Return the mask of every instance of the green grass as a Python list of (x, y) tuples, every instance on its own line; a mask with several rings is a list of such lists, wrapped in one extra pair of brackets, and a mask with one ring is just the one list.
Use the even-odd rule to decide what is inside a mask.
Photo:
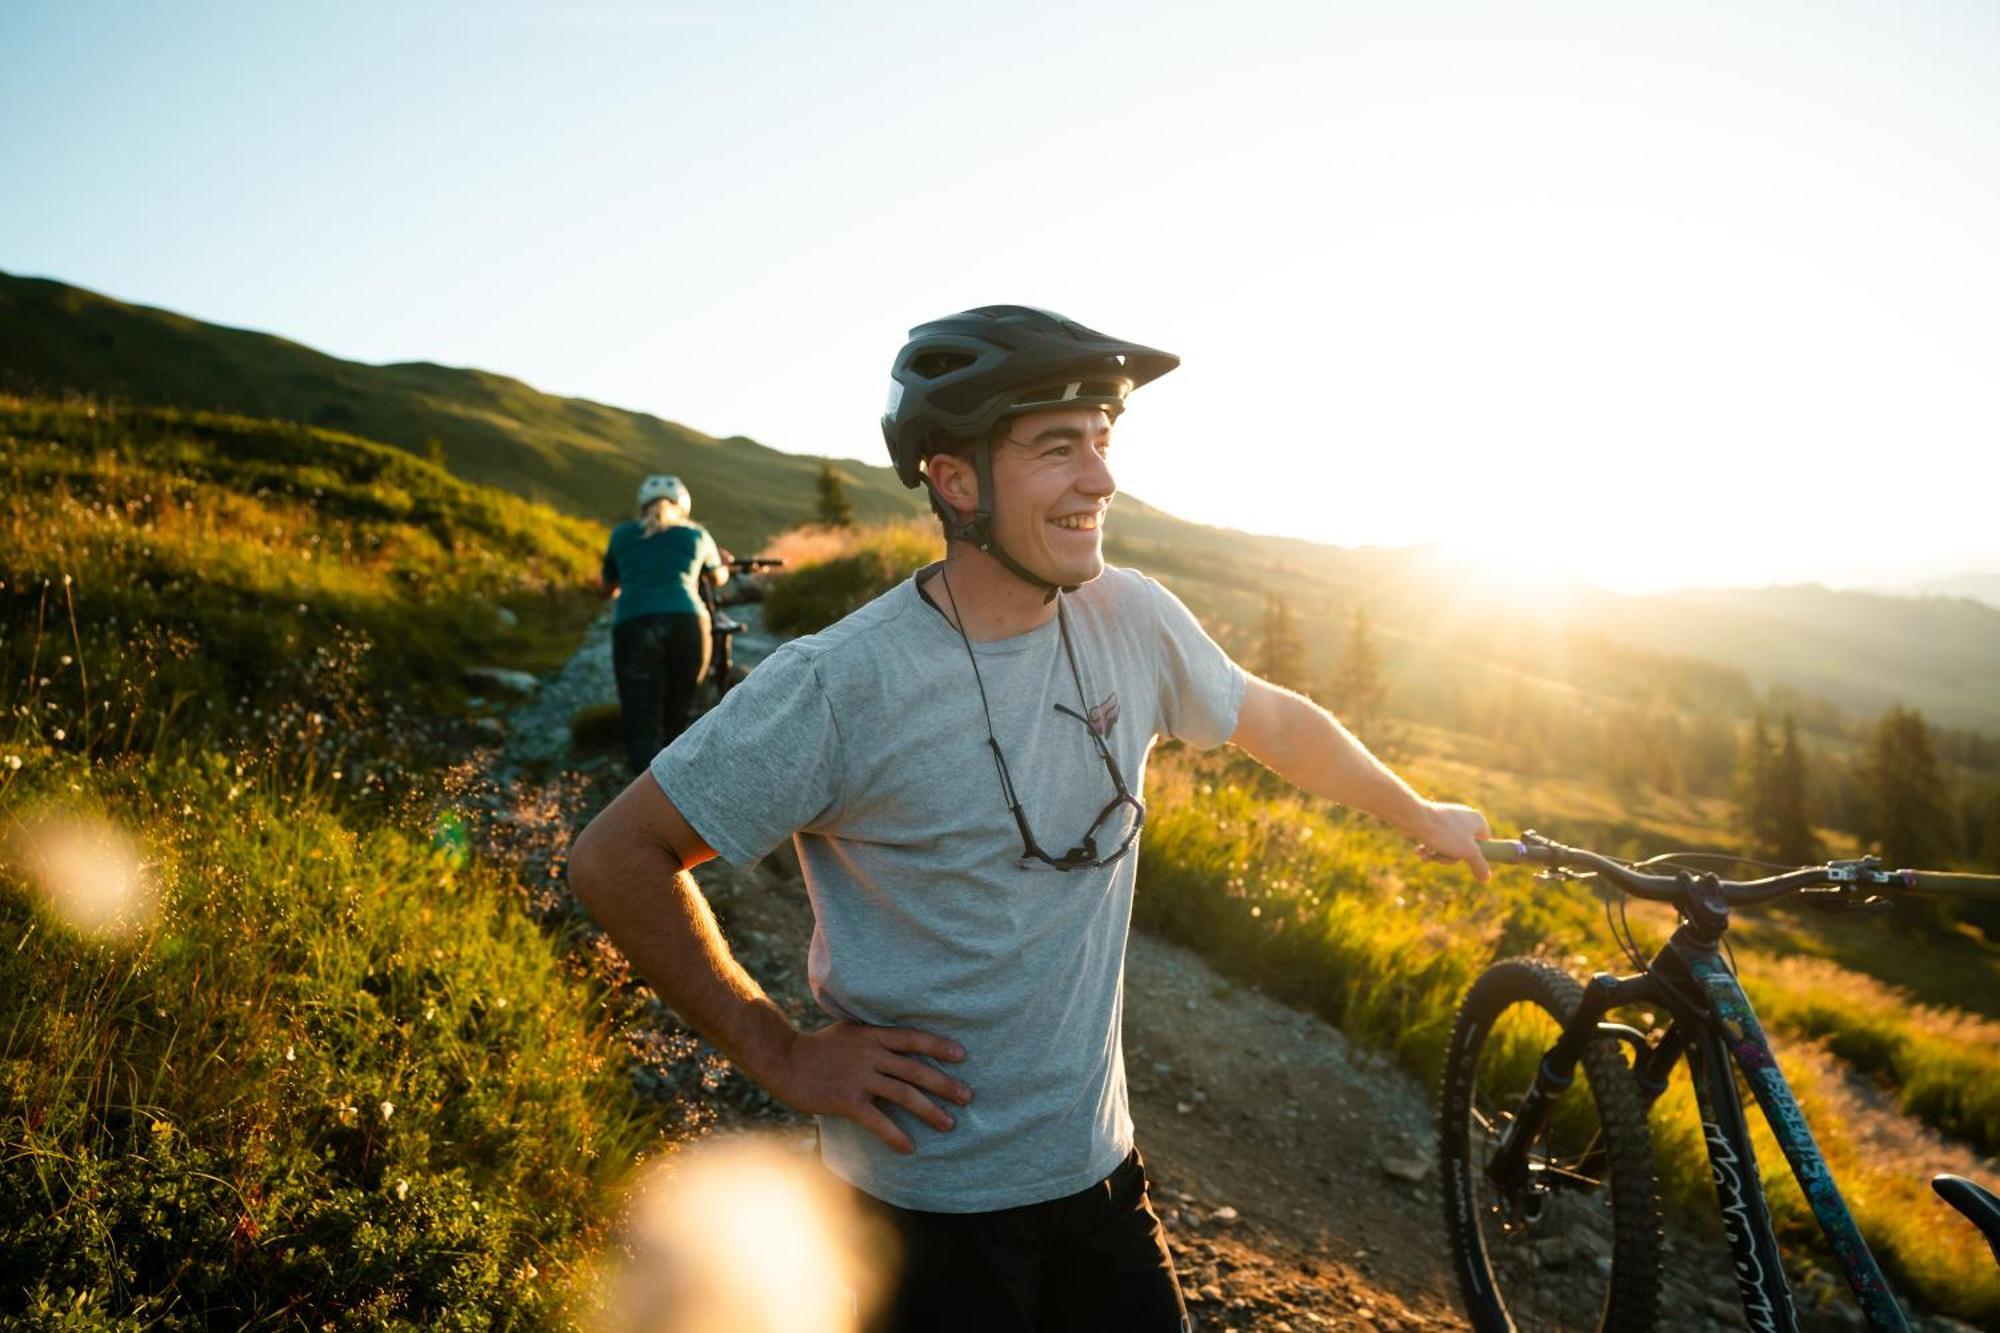
[[(349, 436), (242, 418), (0, 400), (0, 995), (10, 996), (0, 1027), (0, 1321), (71, 1327), (230, 1328), (310, 1318), (348, 1327), (567, 1327), (586, 1306), (616, 1192), (642, 1149), (671, 1145), (684, 1121), (634, 1097), (608, 996), (523, 907), (531, 889), (508, 863), (433, 836), (463, 777), (451, 739), (463, 665), (542, 666), (568, 653), (590, 616), (599, 531)], [(130, 939), (97, 942), (62, 925), (37, 867), (37, 829), (84, 818), (132, 837), (158, 896), (158, 912)]]
[(846, 528), (806, 527), (781, 536), (772, 545), (772, 552), (787, 562), (781, 577), (775, 578), (764, 600), (764, 623), (774, 634), (797, 635), (816, 632), (867, 603), (930, 563), (943, 557), (943, 542), (934, 520), (914, 520), (902, 523)]
[[(1478, 972), (1500, 956), (1533, 953), (1551, 957), (1578, 975), (1625, 966), (1603, 922), (1601, 905), (1583, 884), (1544, 885), (1519, 870), (1501, 869), (1489, 887), (1417, 860), (1403, 840), (1361, 819), (1283, 789), (1240, 757), (1193, 758), (1170, 746), (1153, 760), (1134, 920), (1205, 953), (1221, 970), (1324, 1017), (1364, 1044), (1386, 1051), (1435, 1086), (1456, 1006)], [(1833, 1099), (1832, 1080), (1791, 1058), (1821, 1033), (1858, 1068), (1905, 1081), (1899, 1093), (1908, 1112), (1975, 1141), (1990, 1130), (1991, 1090), (2000, 1087), (2000, 1053), (1986, 1019), (1911, 1007), (1904, 996), (1827, 963), (1788, 966), (1739, 950), (1747, 985), (1781, 1047), (1821, 1144), (1864, 1231), (1903, 1291), (1925, 1305), (1981, 1322), (2000, 1318), (2000, 1281), (1975, 1230), (1941, 1214), (1924, 1185), (1929, 1169), (1920, 1156), (1898, 1156), (1861, 1141)], [(1681, 1215), (1714, 1215), (1714, 1198), (1694, 1105), (1684, 1090), (1663, 1102), (1655, 1118), (1665, 1188)], [(1761, 1159), (1787, 1245), (1812, 1247), (1817, 1229), (1768, 1138)], [(1593, 842), (1559, 818), (1543, 822), (1552, 835)], [(1661, 936), (1642, 918), (1641, 939)]]
[[(284, 339), (125, 303), (61, 283), (0, 274), (0, 390), (52, 396), (71, 392), (133, 405), (216, 408), (253, 417), (296, 421), (377, 441), (419, 458), (437, 457), (462, 477), (607, 523), (630, 516), (638, 481), (649, 473), (678, 473), (693, 490), (697, 516), (725, 547), (750, 555), (769, 537), (813, 514), (821, 459), (777, 451), (741, 437), (717, 438), (669, 420), (582, 399), (556, 397), (501, 373), (420, 362), (375, 366), (339, 359)], [(923, 503), (884, 467), (833, 459), (862, 518), (879, 522), (920, 513)]]
[[(394, 450), (318, 430), (209, 414), (62, 406), (0, 398), (0, 676), (50, 675), (60, 688), (74, 688), (78, 721), (95, 742), (145, 716), (184, 728), (200, 717), (219, 727), (244, 720), (334, 658), (358, 659), (363, 690), (415, 710), (434, 709), (461, 698), (460, 669), (497, 660), (538, 667), (565, 657), (597, 608), (584, 587), (596, 572), (601, 530), (505, 495), (473, 487)], [(80, 716), (87, 673), (145, 689), (145, 702), (98, 689), (89, 718)], [(86, 665), (65, 677), (65, 655)]]
[(175, 759), (107, 767), (39, 749), (0, 792), (13, 811), (53, 803), (73, 815), (80, 806), (136, 834), (162, 897), (157, 920), (125, 945), (93, 944), (58, 927), (17, 869), (0, 880), (0, 992), (29, 998), (0, 1035), (0, 1228), (7, 1241), (1, 1312), (44, 1320), (72, 1310), (172, 1327), (245, 1326), (301, 1309), (322, 1318), (476, 1328), (503, 1316), (539, 1324), (574, 1298), (617, 1180), (646, 1137), (608, 1033), (593, 1018), (593, 994), (565, 973), (501, 868), (474, 864), (454, 871), (418, 831), (343, 819), (339, 802), (280, 766), (250, 771)]

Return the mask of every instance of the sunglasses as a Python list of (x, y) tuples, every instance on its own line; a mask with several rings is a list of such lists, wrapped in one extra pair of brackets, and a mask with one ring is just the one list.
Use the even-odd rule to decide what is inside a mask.
[[(1145, 805), (1131, 792), (1098, 726), (1084, 713), (1056, 703), (1054, 710), (1084, 725), (1111, 779), (1115, 794), (1092, 823), (1079, 844), (1058, 856), (1046, 853), (1033, 834), (992, 725), (990, 708), (970, 642), (960, 628), (981, 698), (991, 749), (1004, 798), (1023, 841), (1021, 862), (1036, 861), (1063, 872), (1110, 866), (1128, 853), (1138, 839), (1145, 820)], [(1062, 601), (1057, 599), (1058, 631), (1082, 707), (1089, 710)], [(1131, 816), (1115, 851), (1100, 855), (1097, 839), (1109, 824), (1115, 832), (1122, 823), (1121, 813), (1129, 808)], [(944, 584), (956, 624), (959, 619), (954, 595), (946, 578)]]

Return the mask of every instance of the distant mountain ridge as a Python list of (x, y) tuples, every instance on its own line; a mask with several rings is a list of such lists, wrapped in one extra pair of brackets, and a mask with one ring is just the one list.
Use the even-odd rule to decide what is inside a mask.
[(2000, 610), (2000, 572), (1967, 572), (1936, 577), (1894, 587), (1885, 586), (1874, 590), (1890, 595), (1924, 597), (1965, 598)]
[[(1191, 524), (1123, 495), (1106, 536), (1108, 554), (1167, 580), (1248, 661), (1266, 589), (1281, 589), (1294, 606), (1312, 659), (1330, 665), (1349, 607), (1366, 606), (1389, 637), (1384, 648), (1413, 690), (1439, 689), (1445, 659), (1518, 673), (1524, 644), (1562, 634), (1589, 634), (1674, 658), (1719, 664), (1760, 685), (1782, 684), (1867, 714), (1899, 702), (1922, 708), (1938, 722), (2000, 734), (2000, 610), (1967, 596), (2000, 596), (2000, 576), (1970, 576), (1946, 597), (1897, 597), (1812, 587), (1692, 591), (1632, 597), (1580, 585), (1524, 602), (1434, 548), (1346, 548)], [(440, 459), (457, 474), (605, 522), (626, 514), (637, 479), (652, 471), (673, 471), (689, 482), (700, 519), (745, 553), (811, 514), (820, 458), (777, 451), (743, 437), (716, 438), (647, 414), (544, 393), (502, 374), (416, 362), (374, 366), (342, 360), (272, 335), (220, 327), (167, 311), (132, 305), (59, 282), (0, 274), (0, 389), (29, 394), (79, 393), (140, 403), (215, 409), (324, 426)], [(885, 468), (833, 459), (863, 521), (920, 515), (925, 505)], [(1533, 653), (1543, 670), (1560, 670), (1561, 654)]]

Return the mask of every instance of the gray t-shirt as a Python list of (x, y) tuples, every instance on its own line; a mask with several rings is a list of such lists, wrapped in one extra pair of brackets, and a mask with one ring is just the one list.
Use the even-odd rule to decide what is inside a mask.
[[(816, 921), (808, 968), (814, 996), (828, 1014), (863, 1024), (920, 1028), (959, 1041), (967, 1056), (949, 1069), (975, 1092), (949, 1132), (938, 1132), (898, 1107), (885, 1107), (917, 1148), (901, 1156), (850, 1120), (821, 1117), (822, 1156), (833, 1172), (872, 1195), (905, 1208), (945, 1212), (987, 1211), (1062, 1197), (1106, 1177), (1133, 1146), (1121, 1045), (1122, 974), (1137, 860), (1136, 849), (1109, 867), (1065, 872), (1021, 858), (1022, 840), (1002, 795), (971, 663), (958, 633), (908, 580), (821, 633), (785, 644), (651, 764), (655, 781), (703, 839), (731, 864), (745, 867), (794, 835)], [(1162, 735), (1213, 748), (1233, 734), (1246, 678), (1172, 594), (1139, 572), (1115, 568), (1063, 598), (1084, 690), (1081, 702), (1054, 620), (1013, 638), (973, 644), (1000, 746), (1037, 843), (1053, 857), (1077, 844), (1116, 791), (1085, 725), (1054, 705), (1094, 718), (1132, 792), (1140, 794), (1149, 748)], [(1115, 849), (1128, 822), (1098, 833), (1100, 855)]]

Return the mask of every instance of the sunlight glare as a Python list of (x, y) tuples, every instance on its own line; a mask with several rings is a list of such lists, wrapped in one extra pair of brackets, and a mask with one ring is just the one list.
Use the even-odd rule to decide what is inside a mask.
[(711, 1141), (679, 1153), (653, 1170), (634, 1190), (629, 1204), (625, 1256), (617, 1266), (604, 1333), (851, 1333), (874, 1312), (893, 1248), (880, 1230), (863, 1218), (838, 1183), (808, 1157), (768, 1137), (742, 1136)]
[(157, 904), (156, 888), (141, 859), (138, 845), (128, 833), (103, 818), (66, 813), (49, 813), (26, 821), (6, 842), (6, 860), (22, 869), (47, 907), (67, 927), (89, 938), (111, 940), (130, 938), (152, 920)]

